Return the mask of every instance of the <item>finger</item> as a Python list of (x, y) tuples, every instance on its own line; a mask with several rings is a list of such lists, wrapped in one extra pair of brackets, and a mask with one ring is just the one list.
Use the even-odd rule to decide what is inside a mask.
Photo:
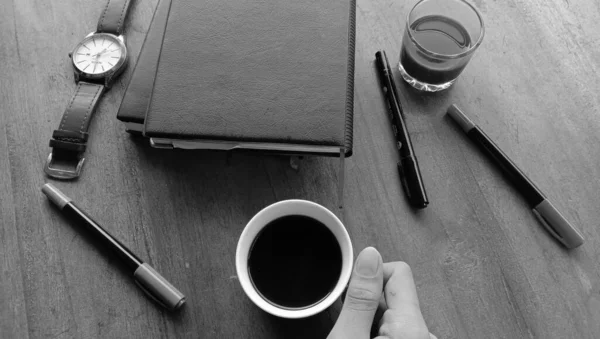
[(357, 258), (340, 315), (329, 337), (330, 338), (365, 338), (369, 337), (371, 326), (382, 295), (383, 287), (383, 265), (381, 256), (377, 250), (369, 246), (361, 252)]
[(384, 314), (381, 320), (379, 328), (378, 335), (395, 339), (405, 338), (406, 339), (431, 339), (430, 333), (420, 312), (414, 310), (414, 308), (410, 310), (396, 310), (388, 309)]
[(385, 299), (388, 309), (402, 309), (406, 310), (409, 307), (414, 307), (415, 309), (420, 311), (419, 303), (416, 288), (410, 267), (405, 262), (392, 262), (383, 264), (385, 286), (384, 291)]

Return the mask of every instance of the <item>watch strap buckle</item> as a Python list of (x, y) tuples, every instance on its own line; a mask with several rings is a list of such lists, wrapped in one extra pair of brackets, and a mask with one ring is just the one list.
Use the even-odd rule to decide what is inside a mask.
[(44, 168), (45, 173), (50, 177), (57, 179), (66, 180), (70, 180), (78, 178), (80, 175), (85, 158), (80, 156), (76, 161), (78, 162), (75, 163), (69, 160), (61, 161), (61, 165), (64, 165), (57, 168), (55, 159), (53, 159), (53, 152), (50, 152), (46, 162)]

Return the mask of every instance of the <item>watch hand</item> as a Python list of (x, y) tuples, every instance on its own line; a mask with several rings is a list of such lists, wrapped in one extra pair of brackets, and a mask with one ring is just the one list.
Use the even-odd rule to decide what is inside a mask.
[(108, 48), (105, 48), (105, 49), (98, 53), (93, 55), (95, 57), (101, 56), (100, 55), (105, 53), (106, 52)]

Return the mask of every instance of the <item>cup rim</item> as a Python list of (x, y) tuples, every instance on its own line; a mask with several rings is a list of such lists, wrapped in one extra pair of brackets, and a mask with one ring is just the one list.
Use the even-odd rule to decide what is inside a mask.
[[(321, 205), (310, 201), (297, 199), (290, 199), (277, 202), (263, 208), (248, 222), (239, 238), (236, 250), (236, 271), (240, 284), (246, 295), (253, 303), (264, 311), (278, 317), (292, 319), (305, 318), (322, 312), (337, 300), (346, 288), (351, 275), (354, 258), (352, 244), (349, 235), (342, 222), (328, 209)], [(324, 218), (318, 218), (313, 215), (307, 215), (323, 223), (334, 233), (342, 251), (342, 270), (334, 289), (323, 299), (310, 307), (299, 309), (287, 309), (278, 307), (265, 300), (256, 290), (249, 277), (247, 260), (251, 245), (258, 234), (268, 223), (283, 216), (292, 214), (282, 214), (266, 220), (261, 220), (275, 209), (290, 206), (302, 206), (308, 209), (315, 209), (324, 214)], [(252, 239), (248, 239), (248, 232), (257, 232)], [(332, 226), (338, 230), (337, 234), (333, 231)], [(306, 215), (300, 211), (299, 215)]]
[(411, 40), (420, 51), (428, 56), (440, 59), (455, 59), (463, 57), (472, 54), (481, 44), (483, 40), (485, 33), (485, 27), (483, 19), (479, 11), (471, 4), (465, 0), (453, 0), (455, 1), (459, 1), (467, 5), (474, 11), (478, 18), (480, 23), (481, 32), (477, 42), (473, 45), (467, 50), (463, 52), (456, 54), (442, 54), (431, 51), (427, 49), (418, 43), (414, 37), (410, 28), (410, 16), (417, 6), (423, 2), (431, 0), (419, 0), (410, 10), (406, 17), (406, 22), (405, 27)]

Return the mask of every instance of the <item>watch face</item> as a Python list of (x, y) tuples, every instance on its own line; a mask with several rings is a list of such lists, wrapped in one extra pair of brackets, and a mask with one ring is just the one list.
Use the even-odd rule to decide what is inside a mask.
[(73, 63), (76, 68), (87, 75), (96, 77), (104, 75), (107, 73), (117, 71), (123, 65), (126, 55), (126, 49), (124, 44), (120, 39), (113, 35), (109, 34), (98, 33), (86, 37), (74, 50), (72, 56)]

